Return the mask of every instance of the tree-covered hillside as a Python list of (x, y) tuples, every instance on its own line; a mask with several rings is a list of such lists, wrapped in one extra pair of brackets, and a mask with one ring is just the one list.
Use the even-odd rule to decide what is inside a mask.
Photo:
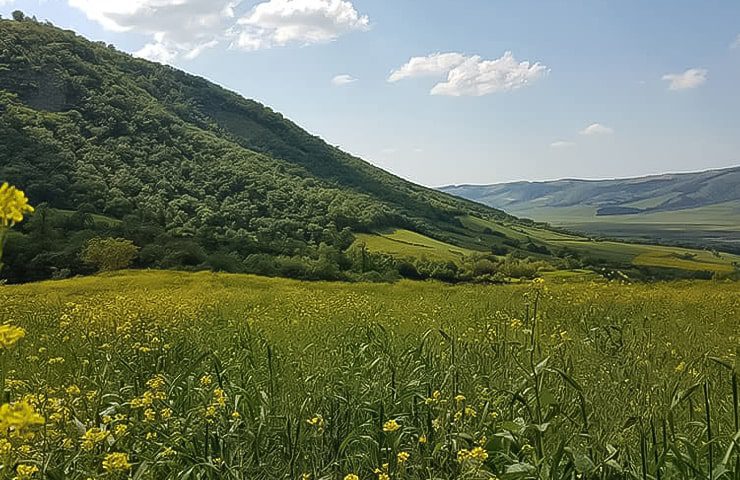
[(391, 228), (406, 228), (455, 244), (481, 243), (476, 233), (465, 229), (458, 217), (471, 214), (497, 221), (517, 222), (514, 218), (496, 210), (409, 183), (323, 142), (267, 107), (176, 69), (131, 57), (106, 44), (91, 42), (70, 32), (26, 18), (22, 21), (0, 20), (0, 178), (23, 188), (40, 213), (10, 240), (7, 263), (11, 280), (44, 278), (61, 269), (73, 273), (85, 271), (78, 254), (87, 239), (105, 234), (131, 238), (141, 247), (140, 266), (207, 266), (240, 270), (246, 260), (265, 262), (264, 255), (317, 259), (343, 252), (353, 242), (353, 233)]

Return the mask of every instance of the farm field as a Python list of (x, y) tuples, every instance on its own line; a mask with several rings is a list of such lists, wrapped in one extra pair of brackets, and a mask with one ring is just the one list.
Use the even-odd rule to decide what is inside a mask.
[(460, 261), (465, 256), (474, 253), (475, 251), (436, 240), (418, 233), (403, 229), (397, 229), (386, 233), (366, 234), (357, 234), (355, 244), (364, 244), (369, 251), (385, 253), (399, 257), (424, 258), (446, 261)]
[[(596, 241), (585, 238), (533, 227), (507, 226), (470, 216), (461, 218), (462, 225), (473, 231), (482, 232), (486, 229), (516, 240), (522, 241), (533, 238), (553, 249), (561, 249), (566, 248), (574, 252), (618, 265), (656, 267), (688, 271), (701, 271), (722, 274), (732, 273), (740, 261), (740, 255), (725, 253), (714, 253), (710, 251), (658, 245), (635, 244), (611, 241)], [(384, 253), (403, 258), (427, 258), (436, 260), (460, 262), (467, 256), (483, 252), (454, 246), (411, 231), (399, 229), (384, 233), (370, 234), (358, 234), (356, 244), (364, 244), (368, 251)]]
[(740, 306), (736, 283), (701, 281), (628, 285), (603, 281), (570, 281), (568, 276), (514, 285), (457, 285), (406, 281), (390, 284), (306, 282), (241, 275), (152, 271), (128, 272), (0, 288), (0, 354), (7, 404), (3, 405), (0, 478), (14, 478), (7, 465), (23, 465), (45, 478), (132, 478), (335, 479), (652, 478), (675, 479), (738, 478), (738, 449), (730, 447), (738, 429), (737, 370)]

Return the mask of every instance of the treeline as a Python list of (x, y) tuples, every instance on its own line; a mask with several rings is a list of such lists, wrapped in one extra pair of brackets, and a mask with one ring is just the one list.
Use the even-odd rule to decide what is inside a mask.
[[(434, 279), (447, 282), (477, 281), (482, 282), (504, 282), (511, 278), (535, 278), (541, 271), (555, 269), (554, 264), (541, 260), (534, 260), (519, 254), (500, 256), (490, 253), (461, 258), (459, 262), (445, 262), (428, 259), (404, 259), (381, 253), (368, 251), (362, 243), (356, 243), (349, 229), (336, 231), (332, 243), (322, 242), (315, 245), (303, 245), (296, 254), (264, 253), (264, 246), (256, 242), (209, 243), (209, 238), (174, 236), (158, 223), (130, 215), (119, 221), (87, 212), (57, 210), (43, 204), (36, 207), (36, 213), (9, 233), (3, 276), (10, 282), (15, 283), (95, 273), (101, 266), (89, 261), (91, 244), (95, 244), (97, 258), (117, 258), (117, 250), (104, 251), (105, 245), (100, 239), (124, 239), (136, 248), (130, 260), (120, 267), (208, 270), (236, 273), (249, 273), (309, 280), (390, 281), (402, 278), (417, 279)], [(559, 267), (564, 267), (565, 259), (558, 259)]]

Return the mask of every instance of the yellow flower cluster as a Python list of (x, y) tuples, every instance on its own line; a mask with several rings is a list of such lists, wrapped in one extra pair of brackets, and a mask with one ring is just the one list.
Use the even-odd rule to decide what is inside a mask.
[(15, 187), (11, 186), (6, 182), (0, 186), (0, 226), (6, 227), (11, 226), (22, 221), (25, 213), (32, 213), (34, 210), (32, 206), (28, 204), (28, 200), (23, 191), (19, 190)]
[(105, 441), (108, 437), (108, 432), (104, 430), (97, 428), (90, 428), (83, 434), (81, 448), (86, 451), (92, 451), (95, 447), (97, 445)]
[(0, 325), (0, 348), (8, 349), (13, 346), (16, 342), (24, 337), (26, 333), (24, 329), (10, 325), (4, 324), (6, 325)]
[(387, 433), (394, 432), (401, 428), (399, 424), (395, 419), (391, 419), (384, 423), (383, 427), (383, 431)]
[(389, 469), (389, 465), (388, 463), (384, 463), (381, 468), (378, 468), (374, 469), (374, 472), (377, 476), (377, 480), (390, 480)]
[(0, 432), (6, 432), (10, 430), (19, 431), (31, 427), (45, 424), (45, 419), (39, 414), (35, 410), (30, 404), (24, 401), (0, 405)]
[(321, 415), (317, 414), (315, 416), (307, 420), (307, 423), (311, 426), (315, 428), (319, 433), (323, 433), (325, 426), (325, 421), (324, 419)]
[(39, 472), (39, 468), (34, 465), (23, 464), (19, 464), (16, 469), (17, 476), (16, 479), (19, 480), (24, 480), (31, 479), (35, 474)]
[(115, 452), (107, 455), (103, 461), (102, 465), (105, 471), (113, 473), (119, 472), (123, 472), (127, 471), (131, 468), (131, 464), (129, 462), (129, 456), (125, 453)]
[(488, 454), (486, 450), (479, 446), (470, 450), (464, 449), (459, 450), (457, 454), (457, 458), (460, 463), (470, 460), (472, 461), (481, 463), (488, 459)]

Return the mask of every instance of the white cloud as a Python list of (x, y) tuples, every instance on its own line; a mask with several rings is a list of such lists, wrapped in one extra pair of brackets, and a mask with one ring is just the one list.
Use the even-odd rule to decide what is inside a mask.
[(599, 123), (593, 123), (585, 128), (579, 132), (582, 135), (608, 135), (614, 133), (613, 129), (609, 127)]
[(387, 80), (392, 83), (408, 78), (428, 76), (440, 76), (447, 73), (464, 62), (466, 58), (463, 54), (457, 53), (437, 53), (422, 57), (412, 57), (407, 63), (397, 70), (393, 71)]
[(235, 47), (247, 50), (254, 50), (292, 43), (307, 44), (329, 41), (348, 31), (368, 29), (369, 23), (368, 17), (359, 15), (349, 0), (269, 0), (259, 3), (240, 17), (238, 10), (246, 0), (67, 0), (69, 5), (82, 11), (88, 18), (97, 22), (107, 29), (121, 32), (130, 31), (150, 36), (152, 41), (134, 54), (153, 60), (170, 63), (181, 57), (188, 59), (195, 58), (205, 50), (227, 41)]
[(560, 140), (562, 141), (556, 141), (550, 144), (550, 147), (555, 148), (567, 148), (574, 147), (576, 144), (574, 142), (568, 141), (564, 141)]
[(740, 48), (740, 35), (739, 33), (733, 42), (730, 46), (730, 48), (735, 49)]
[(346, 0), (269, 0), (255, 6), (249, 13), (238, 20), (238, 26), (234, 30), (236, 37), (232, 46), (246, 50), (254, 50), (292, 44), (306, 45), (331, 41), (343, 34), (353, 31), (364, 31), (369, 29), (369, 20), (367, 16), (359, 14), (351, 2)]
[(342, 86), (353, 83), (357, 81), (357, 79), (347, 74), (341, 74), (333, 77), (331, 81), (332, 85), (337, 86)]
[(115, 31), (130, 31), (151, 36), (152, 41), (134, 54), (148, 59), (165, 63), (171, 63), (180, 56), (190, 59), (195, 58), (204, 50), (214, 46), (225, 37), (227, 31), (236, 22), (235, 9), (242, 0), (67, 0), (69, 5), (84, 12), (88, 18), (97, 22), (107, 29)]
[(667, 74), (662, 77), (663, 80), (670, 82), (669, 89), (675, 91), (695, 88), (705, 83), (707, 79), (708, 72), (706, 69), (692, 68), (682, 73), (671, 74)]
[(461, 53), (437, 53), (422, 57), (411, 58), (406, 64), (391, 73), (387, 81), (394, 82), (408, 78), (426, 76), (446, 76), (446, 80), (439, 82), (431, 89), (430, 94), (434, 95), (457, 96), (481, 96), (504, 91), (514, 90), (528, 85), (548, 73), (548, 68), (538, 63), (532, 64), (528, 61), (518, 62), (511, 52), (507, 52), (500, 58), (493, 60), (484, 60), (479, 56), (466, 56)]

